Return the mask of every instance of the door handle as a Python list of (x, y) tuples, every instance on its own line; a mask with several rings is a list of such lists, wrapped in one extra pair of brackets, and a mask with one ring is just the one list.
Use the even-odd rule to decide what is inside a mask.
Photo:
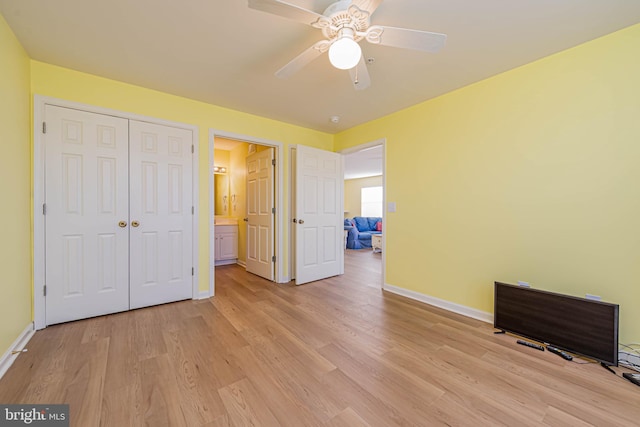
[(298, 221), (299, 224), (304, 224), (304, 220), (301, 219), (299, 220)]
[(244, 222), (248, 222), (248, 218), (244, 218), (243, 220)]
[(293, 218), (292, 222), (295, 223), (297, 223), (298, 222), (296, 218)]
[(125, 221), (119, 221), (118, 226), (121, 228), (123, 228), (127, 226), (127, 222)]
[(133, 226), (131, 227), (137, 227), (141, 224), (137, 221), (132, 221), (131, 225)]

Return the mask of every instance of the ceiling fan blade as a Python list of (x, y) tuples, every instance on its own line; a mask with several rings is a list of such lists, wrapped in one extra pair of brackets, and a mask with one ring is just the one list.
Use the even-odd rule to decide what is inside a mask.
[(387, 46), (417, 50), (434, 53), (439, 51), (444, 45), (447, 38), (447, 34), (436, 33), (410, 29), (381, 26), (371, 26), (368, 31), (367, 40), (372, 43)]
[(280, 0), (248, 0), (248, 4), (250, 8), (274, 14), (282, 17), (309, 25), (317, 21), (324, 16), (314, 12)]
[(319, 56), (328, 49), (330, 44), (327, 40), (323, 40), (316, 43), (304, 51), (276, 72), (275, 74), (278, 78), (285, 79), (290, 77)]
[(364, 55), (362, 55), (358, 64), (354, 67), (349, 70), (352, 82), (354, 86), (355, 90), (363, 90), (369, 87), (371, 83), (370, 76), (365, 62)]
[(382, 0), (353, 0), (352, 3), (362, 10), (369, 12), (370, 16), (377, 9), (382, 2)]

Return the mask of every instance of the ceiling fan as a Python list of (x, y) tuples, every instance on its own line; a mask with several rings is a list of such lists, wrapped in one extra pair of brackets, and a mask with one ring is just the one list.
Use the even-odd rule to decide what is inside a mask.
[(300, 22), (321, 30), (325, 38), (311, 46), (275, 73), (278, 78), (288, 78), (322, 54), (328, 51), (329, 60), (335, 68), (349, 70), (355, 89), (362, 90), (370, 86), (370, 76), (358, 42), (364, 39), (373, 44), (431, 52), (437, 52), (443, 47), (447, 37), (445, 34), (409, 29), (375, 25), (371, 25), (370, 18), (383, 0), (338, 0), (332, 4), (321, 14), (281, 0), (248, 0), (249, 7)]

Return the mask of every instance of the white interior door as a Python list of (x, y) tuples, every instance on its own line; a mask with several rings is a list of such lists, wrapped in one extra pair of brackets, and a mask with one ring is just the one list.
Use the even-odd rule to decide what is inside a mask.
[(342, 274), (344, 270), (343, 233), (343, 162), (340, 154), (299, 145), (296, 147), (295, 174), (295, 216), (296, 220), (295, 245), (295, 277), (297, 285)]
[(273, 259), (274, 251), (274, 166), (274, 148), (269, 148), (248, 156), (246, 160), (247, 166), (247, 245), (246, 271), (258, 275), (272, 281), (274, 280), (274, 263)]
[(147, 306), (185, 299), (192, 298), (192, 224), (193, 220), (192, 181), (192, 131), (131, 120), (130, 125), (130, 216), (131, 220), (130, 237), (131, 262), (130, 291), (130, 304), (132, 309)]
[(124, 119), (54, 106), (45, 106), (47, 129), (45, 136), (45, 244), (46, 324), (52, 324), (128, 310), (129, 303), (128, 152), (128, 121)]

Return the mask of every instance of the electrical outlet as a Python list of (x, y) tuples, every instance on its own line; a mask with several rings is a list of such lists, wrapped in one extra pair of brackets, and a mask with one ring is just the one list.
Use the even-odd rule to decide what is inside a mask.
[(597, 295), (587, 294), (586, 295), (586, 299), (597, 301), (601, 301), (601, 297)]
[(527, 282), (521, 281), (517, 281), (517, 284), (520, 286), (530, 288), (530, 284)]

